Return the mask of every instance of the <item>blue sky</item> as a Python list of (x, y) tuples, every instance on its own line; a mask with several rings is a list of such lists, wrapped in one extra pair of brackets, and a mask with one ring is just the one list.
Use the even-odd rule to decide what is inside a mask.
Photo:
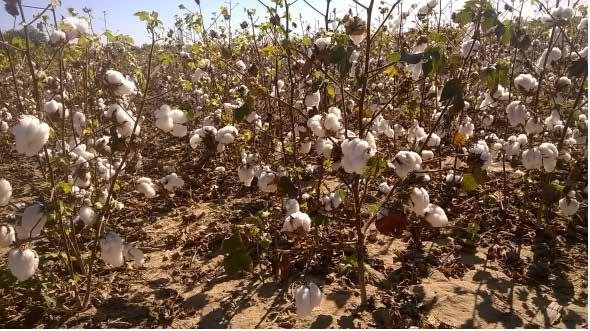
[[(62, 0), (62, 5), (58, 12), (58, 20), (60, 15), (67, 16), (67, 8), (71, 7), (81, 12), (82, 7), (92, 8), (94, 17), (93, 26), (95, 32), (102, 33), (104, 29), (103, 11), (106, 11), (106, 18), (107, 28), (115, 32), (131, 35), (138, 44), (148, 40), (144, 25), (133, 14), (138, 11), (158, 11), (166, 27), (173, 27), (174, 15), (180, 13), (179, 4), (184, 4), (188, 9), (195, 10), (194, 0)], [(232, 7), (235, 7), (233, 14), (232, 21), (238, 23), (246, 18), (243, 8), (255, 8), (258, 15), (263, 15), (265, 11), (264, 7), (256, 0), (232, 0)], [(298, 20), (298, 13), (302, 14), (304, 20), (313, 26), (320, 16), (303, 1), (299, 0), (293, 7), (294, 17)], [(229, 0), (201, 0), (206, 22), (210, 22), (211, 12), (218, 12), (221, 5), (229, 6)], [(332, 7), (336, 7), (338, 16), (344, 15), (350, 7), (355, 8), (353, 0), (332, 0)], [(5, 30), (13, 27), (14, 19), (0, 8), (0, 28)], [(22, 0), (25, 5), (44, 7), (48, 4), (50, 0)], [(407, 8), (414, 3), (423, 4), (428, 0), (403, 0), (403, 7)], [(308, 2), (320, 10), (325, 4), (325, 0), (308, 0)], [(454, 11), (462, 6), (463, 0), (453, 0), (453, 7)], [(39, 10), (25, 9), (28, 19)], [(450, 0), (442, 0), (443, 6), (447, 5)], [(265, 3), (270, 4), (271, 0), (261, 0)], [(395, 0), (385, 0), (390, 4)], [(360, 0), (361, 4), (368, 0)], [(16, 23), (18, 25), (21, 19), (18, 19)], [(582, 0), (584, 4), (588, 1)]]

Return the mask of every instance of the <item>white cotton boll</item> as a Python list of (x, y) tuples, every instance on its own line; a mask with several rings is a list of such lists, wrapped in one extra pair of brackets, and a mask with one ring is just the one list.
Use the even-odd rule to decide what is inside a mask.
[(529, 134), (535, 135), (543, 132), (544, 128), (543, 124), (539, 118), (535, 117), (532, 117), (527, 120), (525, 127), (525, 131)]
[(421, 155), (421, 157), (423, 161), (427, 161), (433, 159), (434, 157), (434, 153), (430, 150), (422, 150)]
[(44, 111), (49, 115), (59, 115), (59, 117), (63, 119), (64, 113), (66, 118), (68, 117), (69, 113), (68, 109), (64, 111), (63, 106), (60, 102), (56, 102), (58, 101), (52, 99), (52, 100), (45, 103), (43, 107)]
[(82, 112), (76, 111), (73, 115), (73, 121), (74, 129), (78, 135), (81, 135), (86, 125), (86, 117)]
[(467, 138), (471, 137), (474, 133), (474, 128), (475, 130), (474, 124), (469, 120), (470, 121), (466, 121), (459, 126), (458, 131), (459, 133), (464, 134)]
[(24, 249), (18, 248), (12, 248), (8, 254), (7, 265), (12, 274), (12, 275), (16, 277), (18, 281), (24, 281), (28, 279), (34, 275), (38, 267), (39, 262), (39, 258), (37, 254), (34, 250), (28, 248)]
[(411, 141), (421, 141), (427, 137), (427, 135), (424, 129), (419, 124), (417, 120), (415, 120), (413, 125), (409, 130), (408, 134), (410, 142)]
[(462, 176), (458, 174), (454, 174), (454, 173), (455, 172), (451, 171), (446, 175), (445, 179), (446, 183), (453, 184), (457, 184), (461, 183), (462, 179)]
[(319, 90), (315, 92), (307, 95), (305, 98), (304, 102), (306, 107), (310, 108), (315, 107), (319, 107), (320, 99), (320, 94)]
[(172, 173), (162, 178), (160, 181), (166, 190), (170, 192), (175, 192), (177, 188), (181, 188), (183, 187), (185, 183), (183, 179), (175, 173)]
[(246, 64), (241, 60), (238, 60), (235, 64), (237, 69), (241, 72), (244, 72), (247, 68)]
[(322, 198), (321, 202), (323, 206), (326, 211), (330, 211), (335, 209), (339, 207), (342, 203), (343, 199), (339, 192), (331, 192), (329, 195)]
[(0, 133), (7, 133), (9, 128), (9, 126), (7, 122), (0, 120)]
[(196, 83), (197, 82), (201, 80), (201, 79), (205, 74), (205, 72), (200, 68), (196, 68), (195, 71), (192, 76), (192, 81)]
[(343, 157), (341, 162), (342, 168), (348, 173), (352, 173), (363, 174), (368, 161), (371, 157), (375, 155), (376, 151), (367, 140), (363, 140), (359, 138), (354, 138), (353, 140), (347, 139), (341, 145)]
[(12, 196), (12, 188), (11, 184), (7, 180), (2, 178), (1, 180), (0, 178), (0, 206), (7, 206)]
[(461, 49), (461, 56), (464, 57), (471, 56), (475, 55), (478, 50), (479, 50), (481, 43), (477, 40), (471, 40), (463, 43)]
[(24, 211), (19, 225), (18, 223), (15, 227), (16, 232), (19, 239), (27, 239), (32, 237), (34, 238), (40, 236), (41, 232), (43, 229), (47, 221), (47, 217), (44, 213), (44, 206), (37, 202), (28, 206)]
[(228, 125), (219, 130), (215, 136), (215, 140), (220, 143), (225, 145), (233, 143), (236, 138), (238, 135), (238, 131), (234, 126)]
[(125, 79), (126, 79), (123, 74), (115, 70), (110, 69), (112, 70), (107, 70), (105, 74), (107, 82), (112, 85), (117, 85), (122, 84)]
[(285, 218), (283, 226), (282, 231), (291, 232), (301, 230), (305, 232), (311, 232), (311, 220), (309, 216), (305, 213), (298, 211), (291, 214)]
[(530, 74), (519, 74), (514, 80), (514, 85), (522, 89), (527, 92), (530, 92), (537, 89), (538, 85), (538, 81)]
[(551, 68), (553, 64), (559, 60), (561, 58), (562, 54), (560, 49), (556, 47), (555, 47), (550, 51), (547, 49), (545, 49), (536, 63), (536, 69), (537, 73), (541, 73), (544, 64), (546, 68)]
[(479, 158), (483, 163), (481, 168), (485, 169), (491, 164), (492, 156), (490, 152), (489, 148), (485, 140), (479, 140), (476, 144), (472, 145), (469, 150), (469, 154), (470, 153), (480, 157)]
[(579, 202), (574, 198), (572, 198), (568, 196), (559, 200), (559, 206), (561, 213), (565, 216), (569, 216), (573, 215), (578, 211), (579, 207)]
[(189, 141), (189, 143), (192, 149), (196, 149), (202, 143), (204, 138), (210, 135), (213, 137), (215, 137), (217, 133), (217, 129), (212, 126), (203, 126), (202, 128), (195, 130)]
[(66, 17), (62, 22), (62, 26), (63, 30), (67, 35), (71, 39), (80, 37), (83, 34), (87, 33), (89, 29), (89, 23), (85, 19), (76, 17)]
[(296, 312), (299, 317), (304, 317), (308, 315), (312, 312), (315, 307), (320, 305), (323, 296), (321, 291), (312, 281), (306, 286), (302, 286), (296, 291), (295, 298)]
[(51, 34), (49, 40), (51, 45), (58, 45), (63, 43), (66, 39), (66, 33), (60, 30), (54, 30)]
[(331, 158), (331, 154), (333, 149), (333, 144), (329, 139), (325, 138), (319, 138), (316, 143), (315, 148), (317, 154), (327, 159)]
[(428, 192), (423, 188), (413, 188), (410, 194), (410, 198), (409, 207), (416, 215), (421, 216), (425, 214), (426, 210), (430, 203), (429, 196)]
[(225, 167), (221, 166), (219, 166), (214, 169), (214, 170), (215, 173), (220, 174), (224, 174), (226, 171)]
[(379, 192), (384, 193), (382, 194), (387, 194), (394, 188), (386, 182), (383, 182), (379, 184), (378, 188)]
[(307, 124), (307, 125), (314, 135), (321, 138), (326, 137), (326, 133), (323, 126), (321, 122), (322, 116), (318, 114), (317, 114), (308, 119)]
[(509, 122), (512, 127), (519, 125), (525, 125), (527, 119), (529, 118), (529, 114), (524, 104), (519, 101), (513, 101), (507, 106), (506, 111)]
[(522, 152), (522, 163), (525, 168), (530, 170), (531, 169), (538, 169), (542, 167), (543, 163), (542, 156), (538, 148), (534, 147), (535, 148), (528, 149)]
[(555, 169), (559, 155), (557, 148), (554, 144), (550, 143), (542, 143), (538, 148), (541, 155), (542, 159), (543, 166), (546, 172), (551, 172)]
[(85, 201), (83, 206), (81, 206), (78, 215), (80, 219), (84, 222), (85, 226), (88, 226), (93, 225), (96, 219), (96, 214), (94, 210), (92, 209), (90, 201), (88, 200), (89, 201)]
[(15, 138), (16, 148), (17, 152), (24, 154), (27, 156), (36, 156), (42, 148), (47, 142), (49, 138), (50, 129), (48, 125), (35, 117), (30, 115), (22, 115), (19, 119), (19, 123), (12, 128), (12, 132)]
[(516, 140), (521, 146), (526, 144), (528, 143), (528, 139), (526, 134), (519, 134), (516, 139)]
[(120, 96), (126, 96), (128, 95), (137, 93), (137, 88), (134, 82), (130, 80), (126, 79), (125, 79), (121, 85), (116, 88), (115, 93)]
[(324, 125), (325, 129), (326, 129), (333, 132), (339, 132), (342, 127), (339, 116), (334, 113), (330, 113), (325, 116), (324, 123)]
[(312, 146), (312, 142), (310, 141), (304, 141), (306, 142), (301, 142), (300, 145), (299, 152), (303, 154), (308, 154), (310, 151)]
[(284, 208), (286, 212), (287, 215), (289, 215), (300, 211), (300, 207), (298, 201), (295, 199), (285, 199), (284, 202)]
[(444, 210), (439, 206), (435, 204), (429, 204), (426, 210), (426, 215), (425, 219), (431, 226), (436, 227), (443, 227), (448, 225), (448, 219)]
[(250, 187), (252, 181), (255, 175), (255, 171), (254, 167), (250, 167), (246, 165), (243, 165), (238, 168), (238, 173), (239, 179), (246, 187)]
[(123, 250), (124, 246), (123, 241), (119, 235), (110, 231), (104, 238), (100, 239), (101, 258), (106, 264), (110, 264), (116, 267), (121, 267), (124, 263), (124, 257)]
[(588, 28), (588, 19), (589, 18), (585, 17), (581, 19), (579, 25), (578, 23), (577, 29), (581, 31), (586, 31)]
[(12, 243), (16, 241), (16, 234), (14, 229), (12, 225), (6, 224), (0, 224), (0, 248), (7, 247), (9, 247)]
[(574, 15), (574, 11), (571, 7), (563, 6), (558, 6), (560, 7), (552, 8), (551, 11), (551, 15), (554, 19), (559, 20), (570, 20)]
[(145, 259), (144, 253), (139, 249), (134, 246), (129, 244), (125, 244), (123, 250), (124, 259), (128, 261), (132, 261), (135, 267), (140, 267), (144, 265)]
[(153, 183), (151, 179), (146, 177), (141, 177), (135, 182), (137, 183), (136, 190), (145, 196), (146, 198), (150, 199), (155, 197), (157, 193), (157, 186)]
[(268, 169), (263, 169), (257, 179), (258, 187), (262, 192), (271, 193), (273, 193), (277, 191), (277, 178), (276, 174), (275, 174), (267, 168)]
[(510, 136), (507, 141), (504, 145), (505, 150), (505, 154), (507, 158), (512, 158), (513, 156), (517, 156), (520, 152), (520, 143), (518, 143), (517, 138), (516, 136)]
[(551, 115), (544, 120), (545, 125), (549, 131), (553, 130), (555, 126), (559, 126), (563, 124), (563, 122), (560, 118), (559, 110), (556, 109), (552, 110)]
[(490, 114), (485, 114), (482, 119), (482, 125), (486, 128), (490, 127), (493, 123), (494, 119), (494, 116)]
[(441, 139), (436, 133), (432, 133), (429, 138), (426, 136), (421, 137), (418, 141), (421, 142), (425, 141), (427, 137), (429, 139), (426, 145), (429, 147), (435, 147), (439, 145), (440, 145)]
[(422, 162), (422, 158), (417, 153), (410, 151), (399, 151), (396, 155), (392, 163), (395, 169), (396, 174), (401, 178), (405, 177), (410, 173), (414, 171), (420, 170)]
[(322, 51), (331, 44), (331, 37), (325, 37), (323, 38), (319, 38), (315, 40), (314, 44), (316, 48), (320, 51)]

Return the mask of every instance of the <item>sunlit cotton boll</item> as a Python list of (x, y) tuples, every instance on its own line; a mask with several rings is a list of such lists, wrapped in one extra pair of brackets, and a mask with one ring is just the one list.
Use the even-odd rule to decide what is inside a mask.
[(295, 298), (296, 312), (299, 317), (303, 317), (308, 315), (312, 312), (314, 308), (320, 305), (323, 296), (321, 290), (312, 281), (307, 285), (302, 286), (296, 291)]
[(51, 45), (59, 45), (65, 42), (66, 38), (66, 34), (64, 31), (58, 30), (54, 30), (51, 34), (49, 40)]
[(0, 178), (0, 206), (7, 206), (12, 196), (12, 188), (11, 184), (7, 180), (2, 178), (1, 180)]
[(203, 127), (196, 130), (194, 132), (189, 141), (189, 143), (192, 149), (194, 149), (198, 148), (206, 137), (209, 136), (213, 137), (212, 140), (216, 136), (217, 132), (216, 128), (212, 126), (203, 126)]
[(28, 279), (34, 275), (38, 267), (39, 262), (39, 258), (37, 254), (34, 250), (27, 248), (23, 249), (19, 248), (15, 248), (10, 250), (8, 254), (7, 265), (12, 274), (12, 275), (16, 277), (18, 281), (24, 281)]
[(239, 179), (246, 187), (250, 187), (253, 179), (255, 175), (255, 168), (247, 165), (243, 165), (238, 168), (238, 173)]
[(69, 38), (71, 39), (80, 37), (83, 34), (87, 33), (89, 29), (89, 24), (87, 20), (83, 18), (73, 17), (66, 17), (62, 22), (62, 28)]
[(575, 191), (569, 191), (568, 196), (563, 198), (559, 200), (559, 204), (560, 212), (565, 216), (569, 216), (573, 215), (578, 211), (579, 207), (579, 203), (575, 198)]
[(49, 138), (50, 128), (46, 123), (39, 121), (39, 119), (30, 115), (22, 115), (19, 119), (18, 124), (12, 128), (12, 132), (15, 138), (17, 152), (24, 154), (27, 156), (36, 156), (39, 152), (47, 142)]
[(538, 169), (542, 167), (543, 165), (542, 155), (537, 147), (534, 147), (523, 151), (522, 156), (522, 163), (525, 168), (530, 170), (531, 169)]
[(546, 172), (551, 172), (555, 169), (559, 155), (557, 148), (554, 144), (550, 143), (542, 143), (538, 148), (541, 155), (542, 159), (543, 166)]
[(7, 247), (9, 247), (16, 239), (16, 234), (14, 229), (12, 225), (6, 224), (0, 224), (0, 248)]
[(43, 109), (48, 115), (52, 116), (57, 115), (61, 118), (66, 117), (66, 119), (69, 115), (68, 109), (64, 110), (62, 103), (58, 102), (55, 100), (50, 100), (44, 104)]
[(155, 125), (160, 129), (165, 132), (169, 132), (173, 135), (177, 137), (184, 137), (187, 133), (187, 125), (186, 127), (187, 118), (184, 112), (178, 109), (172, 109), (167, 105), (163, 105), (158, 109), (154, 113), (156, 120)]
[(218, 142), (225, 145), (233, 143), (236, 138), (238, 134), (238, 131), (234, 126), (228, 125), (218, 130), (215, 139)]
[(110, 231), (104, 238), (100, 239), (101, 258), (106, 264), (110, 264), (116, 267), (121, 267), (124, 263), (124, 259), (123, 250), (124, 246), (123, 241), (119, 235)]
[(535, 78), (530, 74), (519, 74), (514, 80), (514, 85), (522, 89), (527, 92), (532, 92), (532, 91), (537, 89), (538, 85), (538, 82), (536, 78)]
[(428, 192), (423, 188), (413, 188), (410, 194), (410, 198), (409, 205), (410, 209), (418, 216), (422, 216), (426, 213), (426, 209), (427, 209), (430, 203), (429, 196)]
[(529, 134), (535, 135), (536, 134), (543, 132), (544, 128), (543, 123), (538, 117), (532, 117), (527, 120), (525, 127), (525, 131)]
[(448, 219), (446, 215), (444, 210), (439, 206), (435, 204), (429, 204), (426, 210), (426, 215), (425, 219), (431, 226), (436, 227), (443, 227), (448, 225)]
[(311, 220), (309, 216), (305, 213), (298, 211), (291, 214), (285, 218), (282, 230), (288, 232), (293, 232), (301, 230), (308, 233), (311, 229)]
[(40, 203), (36, 202), (26, 207), (21, 218), (20, 224), (17, 224), (15, 227), (16, 232), (19, 239), (27, 239), (31, 237), (35, 238), (39, 236), (45, 225), (47, 221), (47, 217), (44, 213), (44, 206)]
[(174, 192), (178, 189), (183, 187), (185, 183), (183, 179), (175, 173), (172, 173), (162, 178), (160, 181), (165, 189), (168, 191), (172, 193)]
[(262, 170), (257, 178), (258, 180), (258, 188), (263, 192), (270, 193), (274, 193), (277, 189), (277, 185), (276, 181), (277, 177), (275, 173), (274, 173), (269, 169), (267, 168)]
[(518, 125), (525, 125), (527, 118), (528, 120), (529, 114), (526, 109), (525, 105), (518, 101), (513, 101), (506, 107), (506, 113), (511, 126), (514, 127)]
[(375, 155), (376, 151), (367, 140), (364, 140), (357, 138), (351, 140), (347, 139), (341, 145), (343, 156), (341, 163), (344, 170), (348, 173), (352, 173), (363, 174), (367, 164), (370, 158)]
[(157, 193), (157, 187), (150, 178), (144, 177), (140, 177), (142, 178), (137, 179), (136, 184), (137, 182), (136, 190), (142, 194), (147, 198), (150, 199), (155, 197)]
[(408, 174), (414, 171), (420, 170), (422, 162), (422, 158), (417, 153), (410, 151), (399, 151), (396, 155), (392, 163), (395, 169), (397, 175), (402, 178), (406, 177)]

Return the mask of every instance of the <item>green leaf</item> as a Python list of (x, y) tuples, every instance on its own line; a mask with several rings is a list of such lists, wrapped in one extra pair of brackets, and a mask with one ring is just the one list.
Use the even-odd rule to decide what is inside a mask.
[(222, 245), (222, 249), (225, 254), (230, 254), (245, 249), (241, 236), (239, 232), (235, 232), (232, 236), (228, 238), (223, 240)]
[(381, 170), (386, 168), (387, 166), (387, 161), (383, 159), (380, 155), (374, 155), (374, 156), (370, 158), (363, 174), (363, 177), (368, 178), (377, 176), (381, 171)]
[(304, 46), (309, 47), (312, 45), (312, 41), (310, 37), (306, 35), (302, 38), (302, 42)]
[(234, 274), (240, 271), (246, 271), (251, 272), (253, 269), (253, 260), (249, 254), (245, 251), (239, 251), (229, 255), (224, 258), (224, 268), (228, 274)]
[(387, 61), (390, 62), (394, 62), (392, 63), (398, 62), (400, 61), (402, 57), (400, 53), (398, 52), (393, 52), (387, 56)]
[(330, 98), (334, 98), (336, 93), (335, 89), (333, 85), (327, 85), (326, 88), (327, 93)]
[(328, 225), (329, 219), (327, 216), (320, 214), (312, 217), (312, 222), (314, 226)]
[(67, 194), (70, 194), (72, 191), (72, 185), (64, 181), (60, 181), (58, 184), (58, 185), (63, 192)]
[(465, 173), (463, 176), (461, 183), (461, 189), (464, 191), (469, 192), (475, 190), (479, 187), (479, 185), (474, 175), (470, 173)]
[(459, 78), (456, 78), (449, 80), (444, 86), (441, 93), (441, 98), (440, 96), (441, 101), (451, 100), (455, 100), (458, 98), (462, 98), (463, 93), (462, 89), (462, 85), (460, 80)]

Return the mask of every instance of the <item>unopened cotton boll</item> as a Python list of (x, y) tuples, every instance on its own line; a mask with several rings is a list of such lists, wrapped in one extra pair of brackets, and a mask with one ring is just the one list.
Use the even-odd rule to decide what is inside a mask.
[(396, 155), (392, 163), (395, 169), (397, 175), (402, 178), (406, 177), (408, 174), (414, 171), (420, 170), (422, 162), (422, 158), (417, 153), (410, 151), (399, 151)]
[(104, 238), (100, 239), (101, 258), (105, 263), (110, 264), (116, 267), (121, 267), (124, 263), (124, 259), (123, 250), (124, 246), (123, 241), (119, 235), (110, 231)]
[(12, 132), (15, 138), (17, 152), (24, 154), (27, 156), (36, 156), (39, 152), (48, 141), (50, 129), (47, 123), (42, 122), (36, 117), (29, 115), (22, 115), (19, 119), (19, 123), (12, 128)]
[(28, 279), (34, 275), (38, 267), (39, 262), (39, 258), (37, 254), (34, 250), (27, 248), (23, 249), (19, 248), (15, 248), (10, 250), (8, 254), (7, 265), (12, 274), (12, 275), (16, 277), (18, 281), (24, 281)]
[(302, 231), (307, 232), (311, 231), (311, 220), (309, 216), (305, 213), (298, 211), (291, 214), (285, 218), (283, 226), (282, 231), (291, 232), (302, 230)]
[(530, 74), (519, 74), (514, 80), (514, 85), (522, 89), (527, 92), (532, 92), (532, 91), (537, 89), (538, 85), (538, 81)]
[(140, 267), (144, 264), (145, 260), (145, 257), (143, 252), (139, 249), (134, 246), (129, 244), (125, 244), (123, 250), (124, 259), (128, 261), (132, 261), (134, 266), (136, 267)]
[(344, 170), (348, 173), (352, 173), (363, 174), (367, 164), (370, 158), (375, 155), (376, 151), (367, 140), (364, 140), (357, 138), (351, 140), (347, 139), (341, 145), (343, 157), (341, 163)]
[(321, 291), (314, 282), (310, 282), (307, 286), (302, 286), (296, 291), (295, 298), (296, 311), (298, 316), (303, 317), (308, 315), (312, 312), (314, 308), (320, 305), (323, 296)]
[(529, 114), (524, 104), (519, 101), (513, 101), (506, 107), (506, 112), (509, 122), (512, 127), (519, 125), (525, 125), (526, 121), (529, 117)]
[(12, 189), (11, 184), (7, 180), (2, 178), (1, 180), (0, 178), (0, 206), (7, 206), (12, 196)]
[(236, 138), (238, 134), (238, 131), (234, 126), (228, 125), (218, 130), (216, 136), (215, 135), (215, 140), (221, 144), (227, 145), (233, 143)]
[(39, 236), (47, 221), (47, 217), (44, 213), (44, 206), (40, 203), (36, 202), (27, 207), (24, 211), (20, 223), (15, 228), (17, 235), (18, 239), (26, 239), (32, 237), (34, 238)]
[(428, 192), (423, 188), (413, 188), (410, 194), (410, 200), (409, 204), (410, 208), (416, 215), (420, 216), (424, 215), (430, 203), (429, 196)]
[(141, 177), (135, 182), (137, 183), (136, 190), (145, 196), (146, 198), (150, 199), (155, 197), (157, 193), (157, 186), (153, 183), (151, 179), (146, 177)]
[(12, 225), (6, 224), (0, 224), (0, 248), (5, 247), (9, 247), (16, 239), (16, 234), (14, 229)]
[(439, 206), (435, 204), (429, 204), (425, 212), (426, 214), (425, 220), (432, 226), (435, 227), (443, 227), (448, 225), (448, 219), (444, 210)]

